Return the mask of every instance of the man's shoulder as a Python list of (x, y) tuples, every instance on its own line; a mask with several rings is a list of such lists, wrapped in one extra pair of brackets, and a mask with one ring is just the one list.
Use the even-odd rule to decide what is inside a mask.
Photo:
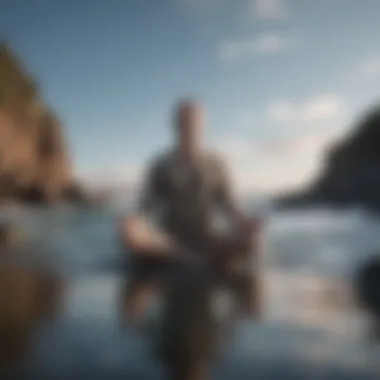
[(149, 164), (150, 168), (154, 170), (160, 170), (164, 169), (170, 165), (170, 164), (173, 160), (173, 154), (171, 151), (167, 150), (166, 151), (162, 151), (156, 154), (150, 159)]

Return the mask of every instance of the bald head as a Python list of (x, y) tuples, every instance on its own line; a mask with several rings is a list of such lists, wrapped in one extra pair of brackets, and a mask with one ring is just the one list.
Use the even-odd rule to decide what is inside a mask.
[(204, 112), (202, 106), (194, 100), (183, 100), (177, 106), (175, 114), (175, 124), (177, 135), (177, 142), (181, 151), (185, 153), (189, 153), (191, 154), (200, 149), (202, 143), (202, 139), (204, 124)]

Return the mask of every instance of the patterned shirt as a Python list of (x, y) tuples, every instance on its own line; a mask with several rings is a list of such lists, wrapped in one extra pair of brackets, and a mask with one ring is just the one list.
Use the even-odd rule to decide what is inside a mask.
[(194, 239), (198, 239), (209, 235), (213, 230), (213, 219), (216, 211), (227, 211), (234, 207), (230, 191), (230, 184), (224, 163), (213, 154), (205, 153), (192, 162), (185, 161), (177, 152), (171, 152), (158, 156), (148, 167), (146, 182), (140, 201), (140, 212), (147, 213), (152, 216), (160, 227), (177, 238), (188, 241)]

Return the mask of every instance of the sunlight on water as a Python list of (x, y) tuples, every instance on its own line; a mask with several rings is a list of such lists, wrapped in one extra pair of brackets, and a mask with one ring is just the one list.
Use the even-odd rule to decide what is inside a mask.
[[(264, 320), (262, 324), (241, 323), (235, 343), (231, 350), (231, 358), (238, 362), (252, 357), (261, 358), (302, 360), (306, 362), (332, 362), (348, 368), (354, 367), (361, 370), (376, 368), (377, 349), (366, 344), (365, 338), (369, 322), (367, 316), (356, 308), (352, 300), (351, 277), (354, 269), (380, 247), (380, 222), (357, 212), (333, 213), (326, 211), (295, 213), (272, 213), (268, 221), (266, 236), (266, 256), (262, 265), (265, 296), (265, 311)], [(128, 365), (138, 371), (150, 368), (142, 358), (149, 358), (148, 339), (129, 332), (120, 333), (119, 325), (120, 317), (118, 309), (121, 283), (119, 263), (122, 252), (115, 236), (116, 214), (109, 210), (100, 212), (88, 211), (78, 212), (68, 209), (58, 211), (17, 210), (2, 217), (18, 221), (23, 228), (29, 241), (38, 242), (57, 269), (69, 279), (64, 311), (54, 333), (50, 332), (41, 340), (39, 352), (40, 361), (57, 370), (65, 371), (69, 368), (89, 363), (105, 368), (116, 368)], [(159, 309), (151, 306), (151, 314), (157, 314)]]

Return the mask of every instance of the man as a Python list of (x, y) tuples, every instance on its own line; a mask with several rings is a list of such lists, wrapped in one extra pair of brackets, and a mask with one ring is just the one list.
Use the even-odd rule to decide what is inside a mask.
[[(222, 161), (204, 149), (203, 142), (204, 118), (202, 107), (192, 100), (186, 100), (179, 103), (175, 116), (175, 146), (173, 150), (156, 158), (149, 167), (144, 191), (141, 198), (138, 215), (145, 215), (170, 237), (170, 244), (160, 249), (137, 242), (133, 237), (138, 224), (138, 216), (129, 217), (123, 222), (122, 231), (126, 245), (135, 255), (134, 279), (125, 299), (127, 310), (137, 318), (145, 305), (146, 295), (157, 288), (157, 274), (166, 272), (173, 260), (197, 260), (207, 259), (225, 269), (229, 267), (235, 257), (247, 256), (251, 251), (258, 225), (239, 211), (231, 195), (230, 182), (226, 169)], [(237, 277), (239, 293), (242, 297), (242, 306), (248, 311), (257, 315), (259, 311), (257, 276), (252, 272)], [(221, 234), (215, 226), (215, 217), (216, 211), (225, 216), (233, 232), (229, 234)]]

